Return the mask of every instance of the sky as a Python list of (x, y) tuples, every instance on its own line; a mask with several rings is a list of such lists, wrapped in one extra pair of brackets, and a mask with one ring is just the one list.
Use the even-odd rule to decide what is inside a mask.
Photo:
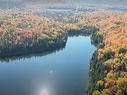
[(98, 5), (102, 4), (105, 5), (103, 4), (117, 5), (125, 5), (126, 7), (127, 3), (127, 0), (0, 0), (0, 2), (6, 1), (10, 1), (13, 2), (11, 1), (17, 2), (21, 1), (26, 2), (38, 2), (42, 4), (48, 4), (53, 3), (57, 3), (70, 4), (94, 4)]

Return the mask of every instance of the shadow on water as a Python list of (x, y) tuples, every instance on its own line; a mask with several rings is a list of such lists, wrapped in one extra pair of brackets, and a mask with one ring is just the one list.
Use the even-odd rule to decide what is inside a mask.
[[(55, 49), (53, 49), (46, 51), (37, 52), (25, 54), (20, 55), (16, 55), (7, 57), (0, 57), (0, 62), (10, 62), (10, 61), (22, 59), (34, 57), (40, 57), (44, 56), (55, 53), (61, 51), (65, 48), (67, 43), (64, 43), (66, 44), (61, 47), (59, 47)], [(68, 34), (69, 37), (77, 37), (82, 36), (87, 37), (91, 35), (89, 34), (80, 34), (74, 33), (76, 34)], [(92, 41), (91, 44), (93, 45)]]
[(54, 53), (58, 52), (64, 49), (66, 45), (65, 46), (55, 49), (47, 51), (43, 52), (45, 51), (40, 52), (32, 53), (21, 55), (12, 56), (6, 57), (0, 57), (0, 61), (3, 62), (10, 62), (10, 61), (22, 59), (34, 57), (40, 57), (48, 55)]

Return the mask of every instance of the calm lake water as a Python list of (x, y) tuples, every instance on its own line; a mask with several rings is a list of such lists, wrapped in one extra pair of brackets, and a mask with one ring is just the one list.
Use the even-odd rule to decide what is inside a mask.
[(92, 55), (96, 48), (92, 45), (91, 44), (90, 37), (87, 37), (80, 36), (76, 37), (69, 37), (66, 45), (64, 49), (53, 53), (48, 54), (44, 56), (33, 56), (29, 58), (25, 57), (20, 59), (11, 60), (7, 62), (5, 61), (1, 61), (0, 64), (0, 95), (85, 95), (88, 84), (88, 83), (89, 61), (92, 56)]

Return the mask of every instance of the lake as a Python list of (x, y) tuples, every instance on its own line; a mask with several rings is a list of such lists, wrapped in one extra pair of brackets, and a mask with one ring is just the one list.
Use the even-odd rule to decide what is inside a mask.
[(92, 55), (96, 49), (91, 43), (90, 37), (80, 36), (76, 37), (69, 37), (65, 47), (61, 50), (41, 56), (36, 56), (26, 57), (18, 59), (6, 61), (1, 61), (0, 64), (0, 95), (85, 95), (88, 85), (88, 84), (89, 62), (92, 56)]

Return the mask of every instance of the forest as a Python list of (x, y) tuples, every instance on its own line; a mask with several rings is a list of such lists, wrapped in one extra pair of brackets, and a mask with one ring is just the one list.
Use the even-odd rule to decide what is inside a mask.
[(23, 12), (19, 12), (15, 10), (5, 10), (7, 11), (1, 10), (0, 13), (0, 42), (1, 40), (0, 47), (0, 56), (2, 57), (6, 56), (10, 56), (30, 53), (33, 52), (45, 51), (50, 49), (54, 49), (59, 47), (63, 47), (66, 42), (67, 38), (66, 33), (62, 27), (63, 26), (62, 23), (61, 23), (50, 18), (42, 17), (37, 16)]
[(57, 20), (52, 18), (35, 15), (24, 12), (20, 12), (15, 10), (0, 10), (0, 42), (1, 40), (0, 47), (0, 56), (3, 57), (17, 55), (30, 53), (55, 49), (61, 47), (65, 46), (68, 36), (79, 35), (86, 35), (91, 37), (91, 41), (97, 48), (97, 49), (93, 55), (91, 60), (90, 63), (89, 78), (89, 82), (88, 95), (127, 95), (127, 14), (122, 12), (104, 11), (99, 11), (83, 13), (76, 13), (69, 15), (65, 17), (61, 20)]

